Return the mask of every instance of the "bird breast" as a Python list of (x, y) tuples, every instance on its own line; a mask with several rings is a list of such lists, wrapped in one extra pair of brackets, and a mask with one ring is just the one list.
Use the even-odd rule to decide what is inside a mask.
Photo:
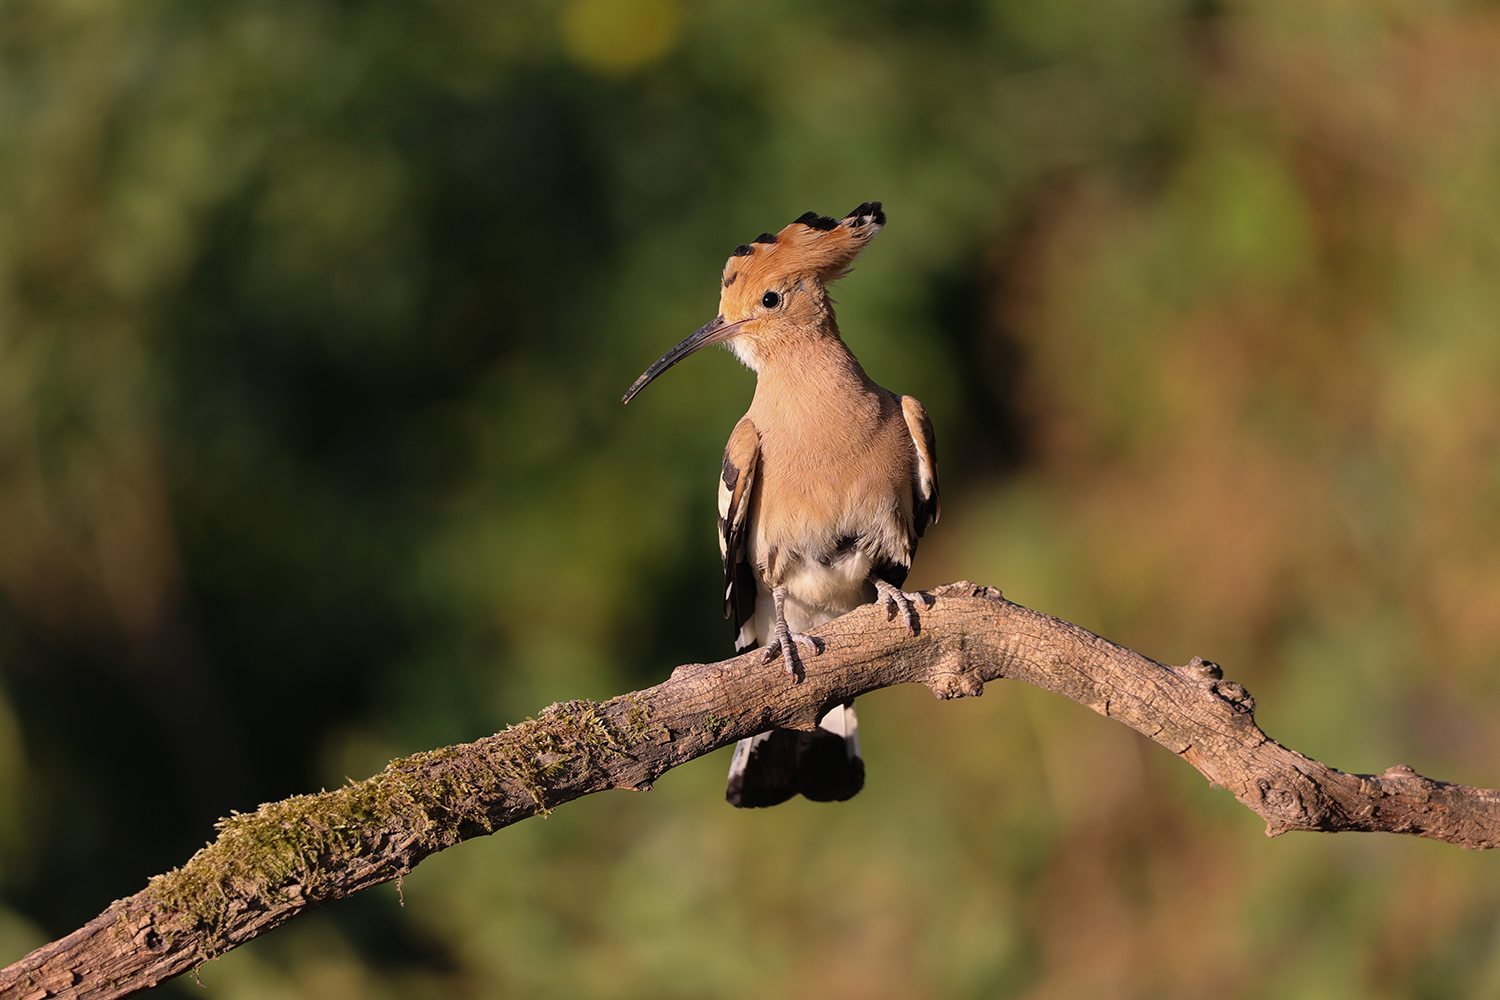
[(901, 421), (878, 420), (869, 422), (809, 422), (762, 433), (759, 472), (748, 518), (747, 556), (761, 581), (768, 586), (786, 586), (790, 598), (839, 614), (871, 599), (866, 595), (871, 572), (885, 563), (910, 564), (913, 543), (911, 450)]

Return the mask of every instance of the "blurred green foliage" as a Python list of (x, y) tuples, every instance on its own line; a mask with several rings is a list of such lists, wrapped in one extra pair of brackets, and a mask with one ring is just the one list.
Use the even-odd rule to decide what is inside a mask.
[[(484, 735), (562, 698), (609, 696), (730, 651), (719, 609), (712, 489), (722, 442), (751, 395), (751, 376), (722, 355), (692, 359), (623, 411), (617, 398), (648, 362), (715, 313), (718, 271), (732, 246), (798, 216), (883, 199), (891, 225), (838, 293), (845, 335), (877, 380), (925, 400), (942, 442), (946, 518), (924, 541), (913, 584), (972, 578), (1171, 663), (1205, 654), (1251, 688), (1270, 734), (1339, 768), (1374, 772), (1396, 763), (1475, 785), (1500, 777), (1500, 11), (1486, 2), (946, 0), (739, 4), (677, 0), (300, 0), (13, 0), (0, 7), (0, 964), (71, 929), (189, 855), (228, 811), (374, 773), (392, 756)], [(1262, 837), (1259, 821), (1154, 744), (1057, 698), (999, 683), (981, 700), (938, 706), (921, 690), (890, 690), (862, 701), (870, 786), (852, 803), (739, 814), (721, 802), (722, 758), (674, 771), (651, 794), (599, 796), (432, 859), (406, 880), (315, 912), (201, 970), (211, 997), (922, 997), (1447, 997), (1500, 995), (1500, 888), (1493, 858), (1393, 837)]]

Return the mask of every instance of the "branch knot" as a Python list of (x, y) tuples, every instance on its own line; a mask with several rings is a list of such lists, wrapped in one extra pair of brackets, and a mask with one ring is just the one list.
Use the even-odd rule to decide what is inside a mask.
[(1185, 667), (1189, 672), (1201, 678), (1216, 680), (1223, 677), (1222, 670), (1218, 664), (1204, 659), (1200, 656), (1194, 656)]
[(1254, 699), (1243, 685), (1237, 682), (1220, 680), (1215, 683), (1212, 689), (1215, 695), (1230, 705), (1236, 713), (1244, 715), (1253, 715), (1255, 704)]

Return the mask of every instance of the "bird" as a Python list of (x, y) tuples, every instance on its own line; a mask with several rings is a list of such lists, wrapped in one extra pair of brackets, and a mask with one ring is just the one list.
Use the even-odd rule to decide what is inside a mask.
[[(706, 345), (723, 344), (757, 375), (754, 398), (726, 444), (718, 492), (718, 536), (724, 572), (724, 611), (736, 628), (736, 653), (761, 647), (763, 663), (780, 656), (793, 684), (798, 682), (801, 650), (817, 656), (824, 644), (805, 632), (862, 605), (878, 602), (913, 635), (919, 623), (915, 605), (930, 606), (927, 595), (902, 591), (919, 540), (940, 515), (935, 435), (922, 403), (875, 384), (842, 339), (827, 286), (850, 271), (852, 263), (887, 222), (880, 202), (865, 202), (839, 220), (807, 212), (782, 229), (735, 248), (723, 271), (718, 315), (655, 361), (623, 395), (625, 404), (662, 373)], [(845, 801), (861, 791), (865, 776), (852, 700), (826, 711), (813, 731), (776, 729), (739, 741), (732, 760), (725, 798), (738, 808), (773, 806), (800, 794), (813, 801)]]

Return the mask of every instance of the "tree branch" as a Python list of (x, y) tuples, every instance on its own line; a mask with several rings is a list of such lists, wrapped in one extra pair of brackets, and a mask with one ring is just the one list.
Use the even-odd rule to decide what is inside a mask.
[(1005, 601), (997, 590), (962, 582), (939, 588), (916, 637), (893, 625), (872, 604), (819, 628), (827, 652), (804, 660), (805, 679), (791, 685), (779, 660), (763, 665), (757, 652), (716, 663), (681, 665), (663, 684), (601, 703), (568, 701), (495, 736), (398, 760), (370, 779), (329, 792), (295, 797), (220, 821), (218, 838), (178, 869), (152, 879), (143, 891), (115, 903), (84, 927), (0, 971), (0, 1000), (122, 997), (156, 985), (280, 925), (309, 908), (406, 874), (429, 855), (595, 791), (646, 787), (664, 772), (728, 744), (774, 727), (809, 728), (834, 703), (899, 683), (923, 683), (941, 699), (978, 695), (990, 679), (1015, 678), (1070, 698), (1163, 744), (1264, 819), (1271, 837), (1292, 830), (1393, 832), (1429, 837), (1469, 848), (1490, 848), (1500, 842), (1500, 792), (1432, 781), (1401, 765), (1378, 775), (1344, 774), (1275, 743), (1256, 726), (1249, 692), (1199, 657), (1184, 666), (1163, 665), (1060, 620)]

